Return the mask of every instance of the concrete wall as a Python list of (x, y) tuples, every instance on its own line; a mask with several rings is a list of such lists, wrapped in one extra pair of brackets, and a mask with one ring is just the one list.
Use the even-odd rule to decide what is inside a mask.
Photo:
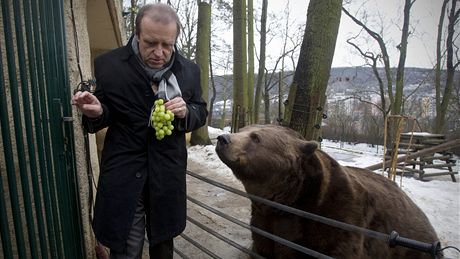
[[(73, 0), (73, 8), (71, 8), (69, 0), (66, 0), (64, 8), (65, 12), (67, 47), (68, 67), (71, 93), (81, 80), (77, 63), (77, 54), (84, 80), (92, 79), (94, 77), (92, 66), (94, 58), (99, 54), (124, 45), (126, 41), (125, 36), (124, 22), (122, 16), (122, 8), (121, 1), (117, 0)], [(85, 237), (85, 243), (87, 258), (95, 258), (95, 250), (96, 242), (91, 228), (92, 208), (95, 197), (95, 190), (93, 189), (94, 194), (91, 200), (90, 189), (95, 184), (89, 182), (83, 131), (81, 124), (81, 115), (77, 109), (73, 108), (75, 144), (77, 168), (80, 191), (80, 196), (82, 207), (81, 213), (83, 224), (83, 230)], [(95, 134), (89, 134), (90, 151), (93, 179), (97, 181), (99, 173), (99, 169)], [(75, 23), (72, 22), (72, 9), (74, 13)], [(77, 44), (79, 48), (77, 53), (76, 49)], [(78, 42), (76, 45), (75, 37)]]

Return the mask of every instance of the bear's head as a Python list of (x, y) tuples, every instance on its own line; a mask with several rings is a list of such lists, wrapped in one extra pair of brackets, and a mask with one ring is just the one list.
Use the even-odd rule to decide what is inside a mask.
[(317, 143), (312, 141), (306, 141), (300, 134), (293, 130), (285, 127), (273, 125), (253, 125), (242, 128), (238, 133), (219, 135), (216, 147), (216, 151), (219, 157), (233, 172), (236, 177), (241, 180), (247, 192), (253, 194), (272, 200), (286, 200), (284, 196), (293, 194), (301, 185), (305, 177), (305, 161), (309, 160), (314, 154), (318, 147)]

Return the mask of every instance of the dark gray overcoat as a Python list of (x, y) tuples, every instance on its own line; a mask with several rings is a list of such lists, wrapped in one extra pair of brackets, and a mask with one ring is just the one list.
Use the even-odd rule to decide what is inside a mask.
[(150, 112), (156, 98), (146, 75), (136, 59), (130, 42), (126, 45), (95, 58), (95, 75), (97, 82), (95, 94), (102, 104), (104, 112), (99, 119), (90, 119), (83, 116), (83, 125), (91, 134), (109, 125), (102, 153), (101, 166), (93, 222), (93, 230), (98, 240), (106, 246), (117, 251), (123, 251), (132, 222), (136, 205), (145, 185), (148, 189), (146, 212), (150, 218), (151, 243), (156, 243), (176, 236), (184, 230), (186, 222), (186, 169), (187, 153), (184, 133), (197, 129), (205, 124), (207, 113), (206, 104), (201, 97), (200, 74), (199, 67), (176, 52), (176, 58), (171, 69), (177, 78), (183, 98), (187, 104), (188, 113), (185, 119), (175, 118), (173, 134), (161, 140), (156, 139), (155, 130), (147, 126)]

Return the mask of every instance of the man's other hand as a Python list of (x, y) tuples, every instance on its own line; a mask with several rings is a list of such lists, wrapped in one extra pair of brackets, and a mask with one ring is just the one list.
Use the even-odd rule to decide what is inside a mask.
[(103, 111), (101, 104), (98, 99), (94, 95), (87, 91), (78, 91), (73, 95), (72, 100), (72, 105), (73, 105), (77, 106), (80, 111), (86, 116), (89, 118), (96, 118), (102, 115)]

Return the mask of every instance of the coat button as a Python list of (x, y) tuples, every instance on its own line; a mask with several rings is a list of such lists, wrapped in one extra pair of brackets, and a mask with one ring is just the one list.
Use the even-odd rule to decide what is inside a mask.
[(141, 172), (137, 172), (135, 176), (137, 177), (135, 178), (141, 178), (142, 175)]

